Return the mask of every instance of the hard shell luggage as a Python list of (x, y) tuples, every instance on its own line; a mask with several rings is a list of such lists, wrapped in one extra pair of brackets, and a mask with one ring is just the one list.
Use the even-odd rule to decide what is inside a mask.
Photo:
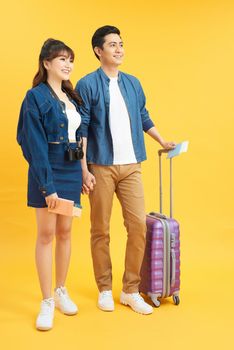
[(139, 291), (149, 296), (156, 307), (160, 306), (160, 299), (172, 296), (175, 306), (180, 303), (179, 293), (180, 289), (180, 231), (178, 222), (172, 218), (172, 158), (170, 158), (170, 218), (162, 214), (162, 176), (161, 157), (162, 153), (169, 152), (166, 150), (159, 150), (159, 162), (160, 204), (160, 213), (151, 212), (147, 215), (146, 220), (147, 228), (145, 253), (141, 269), (141, 281)]

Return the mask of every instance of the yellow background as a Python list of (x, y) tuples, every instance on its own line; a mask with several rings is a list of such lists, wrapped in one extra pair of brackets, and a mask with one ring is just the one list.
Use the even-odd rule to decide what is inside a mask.
[[(232, 1), (223, 0), (157, 1), (121, 0), (75, 1), (15, 0), (1, 3), (0, 29), (1, 33), (1, 82), (0, 86), (1, 104), (1, 126), (0, 130), (1, 150), (0, 193), (1, 215), (1, 239), (0, 340), (2, 349), (103, 349), (141, 349), (145, 348), (204, 349), (233, 349), (233, 286), (234, 269), (233, 182), (233, 119), (234, 5)], [(97, 68), (98, 63), (91, 50), (90, 40), (95, 28), (109, 23), (120, 28), (126, 51), (125, 61), (121, 69), (138, 77), (141, 81), (147, 97), (147, 107), (161, 134), (168, 140), (180, 141), (188, 139), (190, 143), (190, 151), (174, 160), (174, 185), (175, 217), (181, 222), (181, 254), (182, 266), (181, 303), (179, 307), (174, 306), (170, 300), (166, 301), (151, 316), (143, 317), (118, 304), (123, 268), (126, 233), (123, 227), (119, 203), (115, 201), (111, 225), (112, 240), (111, 245), (114, 279), (113, 291), (117, 310), (113, 313), (103, 313), (96, 308), (97, 291), (94, 281), (89, 246), (89, 210), (87, 197), (83, 199), (84, 210), (82, 219), (74, 221), (73, 232), (73, 252), (67, 284), (73, 299), (79, 304), (80, 314), (74, 317), (65, 317), (56, 310), (54, 330), (42, 334), (35, 330), (34, 324), (41, 297), (34, 262), (34, 248), (36, 233), (34, 210), (26, 207), (27, 166), (15, 141), (16, 128), (20, 105), (36, 71), (39, 52), (44, 39), (52, 37), (65, 41), (76, 52), (75, 69), (72, 78), (74, 85), (80, 77)], [(143, 165), (143, 176), (147, 211), (158, 209), (158, 166), (156, 160), (157, 144), (146, 136), (148, 159)], [(164, 184), (168, 187), (167, 175)], [(169, 205), (166, 200), (165, 212)]]

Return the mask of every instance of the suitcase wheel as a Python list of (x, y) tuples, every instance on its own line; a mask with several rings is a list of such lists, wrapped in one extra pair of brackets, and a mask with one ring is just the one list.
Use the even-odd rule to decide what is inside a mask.
[(173, 295), (173, 300), (175, 305), (179, 305), (180, 301), (180, 299), (178, 295)]
[(160, 307), (161, 303), (157, 298), (158, 297), (153, 297), (152, 295), (151, 299), (155, 307), (158, 307), (156, 308)]

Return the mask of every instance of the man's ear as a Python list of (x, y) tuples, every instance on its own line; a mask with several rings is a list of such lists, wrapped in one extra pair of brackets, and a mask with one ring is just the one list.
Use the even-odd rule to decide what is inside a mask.
[(95, 48), (94, 46), (94, 51), (99, 57), (100, 59), (102, 50), (101, 48), (96, 46)]

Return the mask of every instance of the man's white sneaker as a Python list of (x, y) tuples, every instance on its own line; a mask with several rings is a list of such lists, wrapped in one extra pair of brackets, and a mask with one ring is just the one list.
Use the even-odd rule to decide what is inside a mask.
[(62, 287), (57, 288), (54, 293), (55, 305), (61, 312), (67, 315), (75, 315), (78, 311), (78, 309), (75, 303), (71, 300), (69, 296), (66, 288), (61, 286)]
[(111, 289), (107, 291), (103, 291), (99, 293), (98, 300), (98, 306), (101, 310), (106, 311), (114, 311), (114, 302)]
[(129, 305), (135, 312), (142, 314), (151, 314), (153, 311), (153, 307), (146, 303), (139, 293), (124, 293), (122, 290), (120, 297), (120, 302), (125, 305)]
[(53, 326), (54, 310), (55, 305), (54, 300), (53, 298), (50, 298), (42, 300), (41, 305), (40, 313), (39, 314), (36, 321), (36, 328), (39, 330), (48, 330), (52, 329)]

